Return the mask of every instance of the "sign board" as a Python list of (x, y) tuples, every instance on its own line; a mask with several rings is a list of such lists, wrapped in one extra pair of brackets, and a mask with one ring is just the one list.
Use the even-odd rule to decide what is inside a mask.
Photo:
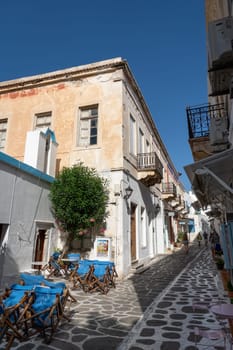
[(110, 260), (111, 258), (111, 238), (105, 237), (96, 237), (94, 247), (95, 251), (95, 255), (96, 259), (103, 260)]

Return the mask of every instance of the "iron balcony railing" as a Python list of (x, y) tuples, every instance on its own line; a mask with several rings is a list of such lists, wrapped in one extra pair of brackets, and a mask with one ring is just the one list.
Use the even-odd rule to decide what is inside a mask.
[(220, 103), (218, 104), (213, 104), (215, 105), (207, 104), (202, 105), (198, 106), (188, 107), (187, 106), (186, 111), (188, 125), (189, 137), (190, 139), (195, 138), (205, 137), (209, 137), (210, 127), (210, 122), (211, 118), (225, 118), (226, 116), (226, 112), (225, 108), (224, 103)]
[(137, 155), (137, 166), (138, 170), (146, 170), (150, 171), (150, 170), (158, 172), (162, 179), (163, 175), (163, 166), (156, 153), (155, 152), (151, 152), (149, 153), (141, 153)]
[(163, 183), (162, 186), (162, 193), (165, 194), (171, 194), (175, 196), (177, 195), (176, 186), (175, 187), (174, 183), (170, 182), (165, 182), (167, 183)]

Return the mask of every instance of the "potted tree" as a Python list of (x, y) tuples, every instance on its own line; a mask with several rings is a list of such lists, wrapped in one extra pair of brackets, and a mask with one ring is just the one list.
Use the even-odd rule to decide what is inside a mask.
[(85, 248), (83, 243), (87, 240), (94, 241), (93, 235), (102, 227), (108, 214), (106, 209), (108, 201), (108, 194), (107, 181), (99, 176), (96, 171), (80, 164), (69, 168), (64, 168), (51, 185), (50, 194), (49, 196), (52, 204), (52, 209), (57, 222), (60, 229), (67, 233), (67, 240), (65, 250), (69, 250), (74, 241), (80, 243), (76, 246), (81, 250)]

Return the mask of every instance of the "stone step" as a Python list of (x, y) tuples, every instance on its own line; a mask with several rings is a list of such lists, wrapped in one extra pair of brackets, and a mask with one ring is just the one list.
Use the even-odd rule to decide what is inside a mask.
[(150, 266), (149, 265), (145, 266), (142, 262), (142, 264), (134, 265), (136, 266), (132, 265), (131, 268), (131, 269), (130, 273), (135, 274), (140, 274), (144, 272), (150, 268)]

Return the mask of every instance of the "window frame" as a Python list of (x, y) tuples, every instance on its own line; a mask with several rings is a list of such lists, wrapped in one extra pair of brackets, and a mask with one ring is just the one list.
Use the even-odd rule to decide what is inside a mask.
[(78, 129), (77, 136), (77, 147), (94, 147), (98, 145), (98, 141), (99, 137), (98, 138), (99, 120), (99, 105), (97, 104), (92, 104), (94, 105), (82, 106), (84, 107), (79, 107)]
[[(0, 151), (4, 151), (5, 150), (7, 135), (8, 118), (0, 118)], [(1, 128), (1, 124), (5, 124), (5, 128)], [(5, 135), (5, 138), (2, 138), (2, 135)], [(2, 144), (2, 140), (3, 142), (3, 147)]]
[(129, 145), (129, 153), (135, 156), (137, 155), (136, 142), (136, 120), (130, 112), (130, 122)]
[[(52, 124), (52, 111), (47, 111), (45, 112), (35, 113), (34, 118), (34, 130), (42, 130), (47, 128), (51, 128)], [(38, 118), (50, 118), (50, 123), (46, 122), (42, 124), (38, 124)]]

